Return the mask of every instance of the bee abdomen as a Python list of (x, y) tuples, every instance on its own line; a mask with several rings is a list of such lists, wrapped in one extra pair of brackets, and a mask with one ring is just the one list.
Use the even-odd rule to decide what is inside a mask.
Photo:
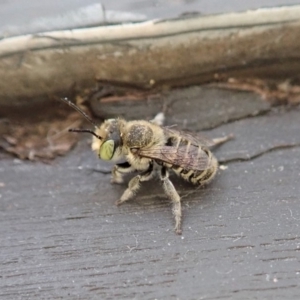
[(185, 180), (194, 184), (204, 185), (209, 183), (214, 177), (216, 174), (218, 166), (217, 160), (213, 157), (211, 163), (210, 167), (204, 170), (198, 171), (200, 170), (187, 170), (179, 166), (172, 165), (168, 164), (163, 164), (167, 167), (171, 169), (179, 176)]
[(191, 177), (190, 176), (189, 181), (194, 184), (204, 185), (209, 183), (214, 177), (216, 173), (217, 168), (212, 168), (199, 172), (195, 172), (193, 177)]

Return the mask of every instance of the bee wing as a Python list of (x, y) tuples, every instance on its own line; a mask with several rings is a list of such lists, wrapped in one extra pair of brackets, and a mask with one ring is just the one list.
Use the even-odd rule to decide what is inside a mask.
[(138, 149), (138, 155), (142, 157), (153, 159), (162, 162), (170, 164), (173, 166), (177, 166), (187, 170), (195, 170), (200, 171), (205, 170), (209, 167), (211, 159), (206, 152), (201, 149), (200, 147), (196, 147), (192, 145), (189, 147), (178, 147), (180, 148), (169, 146), (158, 146), (147, 149)]
[(208, 147), (210, 147), (214, 145), (214, 144), (213, 140), (212, 140), (205, 136), (205, 135), (193, 132), (183, 131), (177, 130), (173, 128), (168, 127), (164, 127), (164, 130), (167, 136), (179, 136), (190, 142), (192, 144), (197, 146), (198, 145), (202, 145)]

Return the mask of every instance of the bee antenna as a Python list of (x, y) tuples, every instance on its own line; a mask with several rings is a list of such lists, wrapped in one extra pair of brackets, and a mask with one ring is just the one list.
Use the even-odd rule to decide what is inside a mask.
[(72, 132), (80, 132), (78, 133), (85, 132), (90, 133), (96, 137), (97, 138), (101, 140), (102, 138), (93, 131), (89, 129), (81, 129), (71, 128), (67, 131)]
[(96, 127), (98, 127), (94, 121), (82, 110), (77, 106), (69, 100), (66, 98), (61, 98), (62, 101), (66, 103), (81, 114), (82, 115), (84, 116), (87, 121), (88, 121)]

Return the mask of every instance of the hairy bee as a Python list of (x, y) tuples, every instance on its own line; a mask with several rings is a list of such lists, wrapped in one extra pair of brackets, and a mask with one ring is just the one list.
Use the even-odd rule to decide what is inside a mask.
[(232, 138), (231, 136), (209, 140), (199, 135), (180, 131), (170, 127), (162, 127), (156, 119), (149, 121), (142, 120), (132, 121), (126, 121), (123, 119), (108, 119), (98, 127), (79, 107), (66, 99), (61, 99), (79, 112), (95, 127), (94, 131), (87, 129), (68, 129), (72, 132), (87, 132), (93, 134), (92, 148), (98, 155), (100, 159), (111, 161), (118, 161), (125, 160), (125, 162), (116, 164), (112, 171), (112, 182), (117, 183), (123, 183), (123, 175), (137, 170), (140, 174), (132, 178), (129, 182), (128, 187), (115, 205), (119, 205), (133, 197), (140, 187), (140, 183), (151, 179), (154, 175), (157, 168), (160, 170), (160, 177), (165, 193), (171, 200), (173, 204), (173, 212), (175, 219), (175, 232), (181, 235), (181, 206), (180, 197), (169, 178), (169, 170), (173, 170), (177, 175), (194, 184), (203, 185), (207, 184), (215, 177), (218, 167), (218, 161), (209, 149), (209, 147), (223, 143)]

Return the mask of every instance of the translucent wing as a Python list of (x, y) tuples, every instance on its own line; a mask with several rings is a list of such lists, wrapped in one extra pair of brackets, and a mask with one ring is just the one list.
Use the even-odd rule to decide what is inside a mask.
[(173, 166), (177, 166), (187, 170), (195, 170), (199, 171), (206, 170), (210, 166), (211, 158), (208, 154), (209, 153), (198, 147), (191, 145), (177, 148), (170, 146), (159, 146), (153, 147), (149, 149), (138, 149), (137, 154), (142, 157), (153, 159), (162, 162), (170, 164)]
[(177, 137), (179, 136), (188, 142), (189, 142), (193, 145), (198, 146), (202, 145), (203, 146), (210, 147), (214, 145), (214, 141), (206, 137), (205, 135), (197, 133), (185, 131), (181, 131), (170, 127), (163, 127), (163, 128), (165, 132), (166, 136), (171, 137)]

